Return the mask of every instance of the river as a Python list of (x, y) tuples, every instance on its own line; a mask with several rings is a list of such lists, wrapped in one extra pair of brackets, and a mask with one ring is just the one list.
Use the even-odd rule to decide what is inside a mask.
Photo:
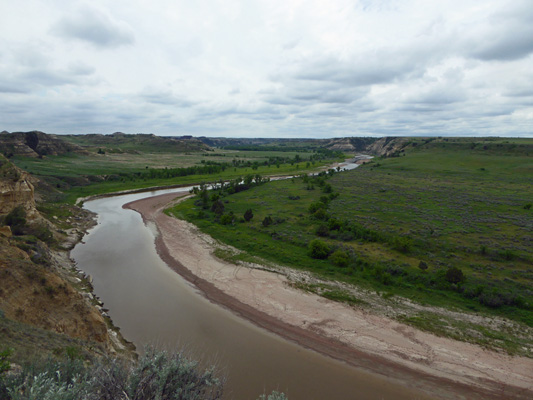
[(98, 223), (71, 253), (79, 268), (92, 276), (95, 292), (102, 300), (115, 324), (120, 327), (123, 335), (140, 349), (149, 344), (170, 350), (183, 349), (204, 363), (214, 363), (227, 379), (225, 399), (255, 399), (261, 394), (276, 390), (285, 392), (291, 400), (330, 399), (342, 400), (346, 399), (428, 399), (428, 397), (406, 385), (380, 375), (366, 372), (308, 350), (257, 327), (227, 310), (206, 300), (194, 287), (169, 268), (159, 257), (155, 249), (154, 242), (156, 227), (145, 226), (139, 214), (131, 210), (122, 209), (123, 204), (152, 195), (189, 190), (182, 188), (104, 198), (86, 202), (84, 207), (98, 214)]

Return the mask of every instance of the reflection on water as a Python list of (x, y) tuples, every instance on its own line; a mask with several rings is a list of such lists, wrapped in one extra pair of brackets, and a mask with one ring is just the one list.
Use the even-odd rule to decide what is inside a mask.
[[(184, 347), (195, 356), (217, 364), (228, 378), (226, 399), (256, 399), (259, 394), (277, 390), (285, 392), (291, 400), (326, 399), (423, 399), (427, 398), (387, 379), (361, 371), (288, 342), (241, 319), (225, 309), (209, 302), (177, 274), (169, 269), (156, 253), (153, 234), (144, 224), (137, 212), (122, 209), (122, 204), (157, 193), (144, 193), (95, 200), (86, 203), (85, 207), (99, 214), (98, 224), (71, 253), (79, 268), (92, 276), (96, 294), (103, 300), (110, 315), (125, 337), (141, 348), (148, 343), (169, 349)], [(189, 191), (187, 188), (156, 192), (160, 194), (173, 191)]]

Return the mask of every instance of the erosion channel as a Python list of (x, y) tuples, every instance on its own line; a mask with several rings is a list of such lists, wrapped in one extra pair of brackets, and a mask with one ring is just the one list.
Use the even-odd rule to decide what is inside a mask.
[(116, 325), (120, 327), (123, 335), (141, 349), (147, 344), (171, 350), (185, 348), (189, 354), (205, 363), (215, 364), (227, 379), (225, 399), (256, 399), (259, 394), (276, 390), (285, 392), (291, 400), (316, 399), (425, 399), (429, 397), (412, 388), (412, 383), (406, 385), (377, 374), (367, 372), (321, 355), (270, 333), (235, 315), (228, 310), (205, 299), (195, 287), (169, 268), (157, 254), (154, 243), (156, 227), (144, 225), (139, 213), (121, 208), (123, 204), (146, 197), (167, 193), (188, 191), (189, 187), (177, 189), (104, 198), (86, 202), (84, 207), (98, 214), (98, 224), (71, 253), (80, 269), (92, 276), (95, 292), (103, 301)]

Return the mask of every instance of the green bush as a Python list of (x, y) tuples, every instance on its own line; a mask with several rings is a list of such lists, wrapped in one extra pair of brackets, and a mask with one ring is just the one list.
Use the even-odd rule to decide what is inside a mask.
[(323, 209), (327, 206), (322, 202), (315, 202), (311, 204), (310, 205), (308, 209), (309, 213), (312, 214), (316, 213), (319, 209)]
[(10, 358), (14, 350), (10, 349), (6, 349), (1, 351), (0, 352), (0, 378), (3, 373), (4, 373), (10, 370)]
[(224, 211), (225, 208), (221, 200), (217, 200), (212, 204), (211, 211), (220, 216), (221, 215), (225, 212)]
[(313, 218), (320, 220), (327, 220), (328, 218), (328, 217), (324, 208), (320, 208), (314, 213), (312, 214)]
[(466, 279), (465, 275), (463, 274), (462, 270), (456, 267), (450, 267), (446, 272), (445, 277), (446, 281), (453, 284), (459, 284), (465, 281)]
[(248, 222), (253, 218), (253, 213), (252, 209), (247, 209), (244, 214), (244, 219), (247, 223)]
[(233, 223), (234, 221), (234, 215), (232, 214), (225, 214), (220, 217), (220, 223), (223, 225), (228, 225)]
[(11, 227), (13, 233), (17, 235), (23, 233), (22, 231), (26, 223), (26, 212), (22, 206), (17, 206), (8, 214), (6, 216), (4, 220), (5, 224)]
[(309, 249), (309, 254), (312, 258), (319, 259), (326, 259), (330, 253), (330, 249), (328, 245), (320, 240), (316, 239), (315, 239), (310, 242), (308, 247)]
[(410, 251), (412, 246), (412, 240), (408, 238), (403, 236), (394, 237), (394, 238), (392, 242), (392, 245), (394, 249), (404, 253), (406, 253)]
[(335, 250), (329, 257), (329, 258), (333, 264), (339, 267), (344, 267), (348, 266), (351, 260), (349, 255), (346, 251), (342, 250)]
[(329, 235), (329, 230), (327, 225), (323, 224), (322, 224), (318, 226), (315, 232), (317, 236), (326, 237)]

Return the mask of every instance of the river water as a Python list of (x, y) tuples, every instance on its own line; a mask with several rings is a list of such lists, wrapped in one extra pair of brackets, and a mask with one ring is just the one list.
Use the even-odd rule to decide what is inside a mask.
[(140, 349), (149, 344), (170, 350), (183, 349), (204, 363), (214, 363), (227, 379), (225, 399), (255, 399), (261, 394), (276, 390), (285, 392), (291, 400), (330, 399), (340, 400), (357, 399), (429, 399), (426, 395), (412, 389), (412, 384), (404, 384), (382, 376), (366, 372), (308, 350), (257, 327), (227, 310), (206, 300), (196, 289), (168, 267), (158, 256), (154, 243), (155, 227), (145, 226), (139, 214), (131, 210), (122, 209), (122, 204), (152, 195), (189, 190), (185, 188), (104, 198), (86, 202), (84, 207), (98, 214), (98, 224), (71, 253), (79, 268), (92, 276), (95, 292), (109, 310), (109, 314), (124, 336)]

